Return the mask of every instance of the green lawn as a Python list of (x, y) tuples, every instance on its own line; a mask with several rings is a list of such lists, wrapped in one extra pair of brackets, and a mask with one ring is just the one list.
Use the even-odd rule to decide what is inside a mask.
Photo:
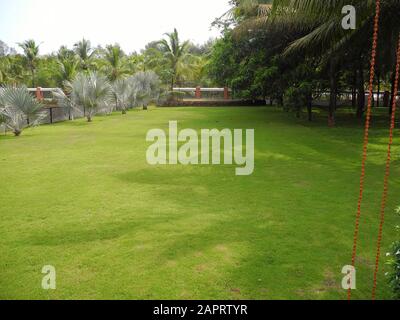
[[(131, 112), (125, 116), (117, 114), (97, 118), (90, 124), (80, 120), (26, 130), (21, 137), (0, 136), (0, 213), (0, 299), (47, 299), (345, 299), (346, 293), (341, 287), (341, 267), (350, 263), (359, 181), (363, 128), (347, 115), (342, 117), (337, 128), (328, 129), (323, 118), (311, 124), (295, 119), (292, 114), (269, 108), (168, 108)], [(168, 120), (178, 120), (181, 128), (254, 128), (256, 137), (255, 173), (251, 176), (237, 177), (234, 173), (234, 166), (149, 166), (146, 161), (146, 131), (155, 128), (168, 128)], [(374, 121), (372, 132), (362, 219), (360, 233), (357, 286), (354, 297), (370, 299), (388, 130), (384, 121)], [(384, 235), (382, 266), (386, 259), (385, 255), (396, 236), (394, 225), (400, 221), (393, 211), (400, 203), (399, 132), (396, 132), (390, 193)], [(41, 270), (44, 265), (54, 265), (57, 270), (57, 290), (49, 292), (41, 289)], [(388, 269), (380, 271), (378, 298), (391, 298), (384, 274)]]

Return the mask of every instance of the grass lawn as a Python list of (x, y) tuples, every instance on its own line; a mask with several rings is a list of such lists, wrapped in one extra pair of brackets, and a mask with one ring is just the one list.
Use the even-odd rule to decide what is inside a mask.
[[(323, 118), (311, 124), (294, 119), (293, 115), (271, 108), (168, 108), (131, 112), (125, 116), (118, 114), (96, 118), (89, 124), (80, 120), (26, 130), (21, 137), (0, 136), (0, 299), (334, 299), (346, 299), (346, 292), (341, 289), (341, 267), (350, 263), (358, 192), (363, 132), (362, 125), (344, 115), (337, 128), (328, 129)], [(157, 128), (168, 129), (168, 120), (179, 120), (179, 129), (188, 128), (255, 128), (255, 173), (251, 176), (235, 177), (234, 166), (149, 166), (145, 160), (148, 144), (145, 140), (148, 129)], [(387, 146), (388, 131), (384, 121), (374, 121), (371, 135), (364, 206), (360, 230), (357, 287), (353, 298), (370, 299), (371, 294), (379, 211)], [(399, 131), (396, 135), (386, 224), (384, 230), (382, 265), (379, 280), (378, 298), (390, 299), (391, 293), (384, 275), (388, 270), (385, 254), (396, 237), (394, 226), (400, 222), (393, 209), (400, 204)], [(57, 271), (57, 291), (45, 291), (41, 289), (43, 265), (54, 265)]]

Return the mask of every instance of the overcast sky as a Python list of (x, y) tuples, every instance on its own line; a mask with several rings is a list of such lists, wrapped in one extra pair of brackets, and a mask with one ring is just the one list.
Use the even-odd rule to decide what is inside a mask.
[(196, 43), (203, 43), (211, 37), (219, 36), (219, 31), (215, 29), (210, 30), (210, 26), (214, 19), (220, 16), (229, 9), (229, 0), (104, 0), (0, 0), (0, 39), (12, 47), (17, 47), (17, 43), (31, 38), (41, 44), (40, 49), (42, 54), (49, 53), (57, 50), (63, 44), (71, 47), (74, 43), (83, 38), (91, 40), (93, 46), (115, 43), (119, 43), (126, 52), (138, 51), (143, 48), (148, 42), (162, 38), (163, 34), (177, 28), (182, 39), (189, 39)]

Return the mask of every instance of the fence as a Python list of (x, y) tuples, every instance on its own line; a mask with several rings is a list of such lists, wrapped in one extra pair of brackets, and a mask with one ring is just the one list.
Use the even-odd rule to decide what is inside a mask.
[[(231, 98), (232, 90), (228, 88), (202, 88), (198, 86), (193, 88), (173, 88), (174, 92), (181, 94), (182, 102), (175, 105), (183, 105), (205, 106), (226, 105), (263, 105), (268, 104), (268, 101), (260, 100), (255, 101), (239, 100), (234, 100)], [(82, 112), (76, 111), (71, 114), (64, 108), (58, 106), (53, 99), (52, 92), (58, 88), (39, 88), (28, 88), (28, 91), (44, 104), (44, 108), (47, 112), (46, 117), (40, 122), (43, 124), (48, 124), (70, 120), (72, 118), (80, 118), (84, 116)], [(356, 97), (353, 92), (344, 91), (338, 93), (337, 103), (338, 107), (345, 106), (352, 106)], [(374, 91), (374, 107), (389, 107), (390, 101), (390, 92), (384, 91), (379, 93)], [(330, 92), (316, 92), (317, 99), (314, 98), (313, 105), (317, 107), (327, 107), (329, 103)], [(396, 98), (396, 102), (400, 102), (400, 91)], [(367, 92), (365, 98), (366, 104), (369, 96)]]
[(43, 88), (40, 87), (36, 88), (28, 88), (28, 92), (29, 92), (35, 95), (36, 98), (41, 101), (48, 100), (46, 101), (53, 100), (52, 92), (58, 89), (56, 88)]
[[(338, 92), (337, 99), (337, 107), (346, 106), (352, 106), (357, 104), (358, 94), (350, 91), (342, 91)], [(373, 107), (378, 107), (389, 108), (391, 99), (391, 93), (387, 91), (381, 92), (373, 92)], [(313, 105), (318, 106), (324, 107), (329, 105), (330, 92), (315, 92), (315, 94), (318, 98), (314, 99)], [(370, 93), (366, 92), (364, 101), (366, 106), (367, 106), (369, 94)], [(396, 97), (396, 101), (399, 101), (400, 91)]]
[(226, 87), (224, 88), (203, 88), (198, 86), (194, 88), (173, 88), (173, 92), (181, 94), (181, 98), (185, 100), (199, 99), (206, 100), (230, 100), (232, 90)]

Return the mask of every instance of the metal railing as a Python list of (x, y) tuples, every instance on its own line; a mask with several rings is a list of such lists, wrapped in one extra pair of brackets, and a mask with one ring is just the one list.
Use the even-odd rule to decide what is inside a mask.
[(184, 100), (185, 99), (219, 99), (230, 100), (232, 90), (226, 87), (224, 88), (204, 88), (197, 86), (199, 87), (189, 88), (173, 88), (173, 92), (180, 93), (182, 94)]

